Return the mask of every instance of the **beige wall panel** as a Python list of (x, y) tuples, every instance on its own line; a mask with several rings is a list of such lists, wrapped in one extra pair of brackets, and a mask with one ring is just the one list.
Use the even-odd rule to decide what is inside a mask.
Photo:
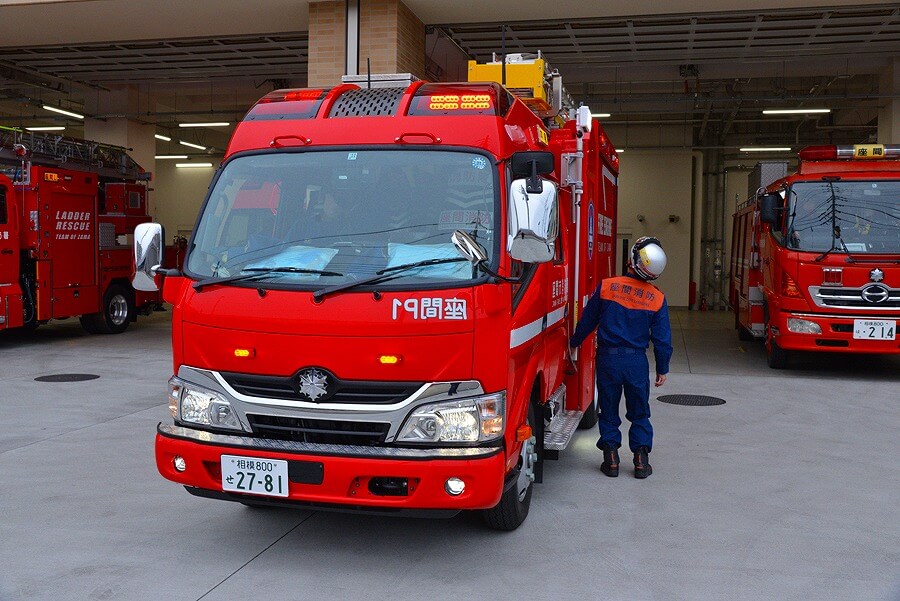
[(157, 161), (157, 168), (152, 185), (151, 199), (155, 207), (154, 219), (165, 227), (167, 245), (172, 243), (173, 237), (181, 231), (193, 229), (194, 225), (216, 167), (221, 159), (217, 157), (208, 160), (214, 165), (209, 168), (184, 169), (174, 167), (178, 161), (168, 160)]

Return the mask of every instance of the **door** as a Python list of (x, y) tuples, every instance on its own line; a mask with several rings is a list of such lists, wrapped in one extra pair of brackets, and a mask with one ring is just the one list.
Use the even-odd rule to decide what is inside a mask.
[[(0, 176), (0, 286), (5, 287), (12, 286), (16, 293), (18, 293), (19, 271), (19, 257), (18, 212), (13, 188), (8, 178)], [(7, 296), (10, 291), (3, 291), (2, 295)]]

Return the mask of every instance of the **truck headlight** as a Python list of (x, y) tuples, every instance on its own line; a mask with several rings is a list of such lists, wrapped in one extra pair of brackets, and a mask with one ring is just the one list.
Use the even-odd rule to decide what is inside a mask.
[(242, 430), (240, 422), (229, 401), (217, 393), (201, 388), (173, 377), (169, 382), (169, 404), (175, 418), (181, 421), (218, 428)]
[(821, 327), (816, 323), (812, 321), (798, 318), (788, 318), (787, 323), (788, 330), (794, 333), (817, 334), (821, 334), (822, 332)]
[(417, 407), (406, 420), (397, 437), (397, 442), (436, 443), (445, 442), (481, 442), (493, 440), (502, 436), (504, 431), (505, 403), (505, 392), (491, 394), (454, 401), (427, 404)]

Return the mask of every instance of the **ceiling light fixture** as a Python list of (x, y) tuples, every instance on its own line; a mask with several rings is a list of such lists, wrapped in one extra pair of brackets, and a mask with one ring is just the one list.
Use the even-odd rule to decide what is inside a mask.
[(626, 150), (624, 149), (617, 149), (619, 148), (615, 149), (615, 152), (619, 154), (623, 153)]
[(595, 118), (607, 118), (611, 117), (611, 113), (592, 113), (591, 116)]
[(179, 140), (179, 144), (200, 150), (205, 150), (208, 149), (204, 146), (183, 141), (184, 140)]
[(202, 163), (176, 163), (176, 168), (208, 168), (212, 167), (212, 163), (206, 162)]
[(67, 129), (63, 126), (35, 126), (33, 127), (25, 127), (26, 130), (31, 131), (61, 131)]
[(54, 112), (75, 118), (80, 119), (85, 119), (84, 115), (48, 105), (42, 105), (42, 108), (49, 111)]
[(179, 123), (178, 126), (183, 128), (198, 127), (226, 127), (231, 124), (228, 122), (195, 122), (191, 123)]
[(788, 152), (792, 149), (789, 147), (743, 147), (739, 149), (742, 152)]
[(797, 109), (771, 109), (763, 110), (762, 113), (766, 115), (775, 115), (798, 114), (813, 114), (830, 113), (832, 109), (822, 108), (799, 108)]
[(188, 155), (182, 155), (173, 154), (169, 155), (155, 155), (155, 159), (161, 160), (170, 159), (188, 159)]
[(156, 139), (168, 142), (171, 141), (171, 137), (169, 137), (159, 134), (155, 134), (155, 136), (154, 136)]

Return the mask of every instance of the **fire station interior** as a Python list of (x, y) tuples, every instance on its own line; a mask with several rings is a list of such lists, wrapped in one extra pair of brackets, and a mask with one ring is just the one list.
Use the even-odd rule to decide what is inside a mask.
[(674, 349), (668, 383), (651, 391), (654, 475), (646, 480), (604, 477), (595, 430), (580, 433), (560, 459), (547, 465), (524, 526), (497, 537), (465, 513), (447, 520), (281, 509), (262, 510), (190, 497), (156, 472), (151, 441), (157, 423), (169, 421), (165, 382), (171, 375), (170, 306), (141, 317), (119, 336), (90, 335), (73, 319), (50, 321), (34, 331), (0, 332), (0, 404), (6, 425), (0, 439), (4, 533), (0, 540), (0, 599), (132, 599), (341, 598), (362, 595), (449, 598), (900, 599), (900, 471), (894, 461), (900, 417), (900, 353), (792, 352), (789, 369), (770, 370), (763, 340), (741, 337), (731, 308), (732, 216), (756, 191), (759, 162), (792, 174), (805, 146), (900, 145), (900, 7), (893, 1), (664, 2), (495, 2), (412, 0), (167, 2), (163, 0), (13, 1), (0, 4), (0, 130), (86, 139), (124, 148), (151, 178), (147, 200), (149, 216), (165, 227), (167, 246), (187, 241), (235, 126), (259, 98), (278, 88), (334, 87), (350, 69), (363, 78), (401, 71), (427, 81), (465, 81), (468, 61), (486, 62), (512, 53), (538, 53), (558, 72), (574, 105), (586, 105), (603, 126), (619, 155), (616, 272), (622, 274), (630, 245), (645, 235), (659, 238), (669, 260), (656, 284), (668, 298)]

